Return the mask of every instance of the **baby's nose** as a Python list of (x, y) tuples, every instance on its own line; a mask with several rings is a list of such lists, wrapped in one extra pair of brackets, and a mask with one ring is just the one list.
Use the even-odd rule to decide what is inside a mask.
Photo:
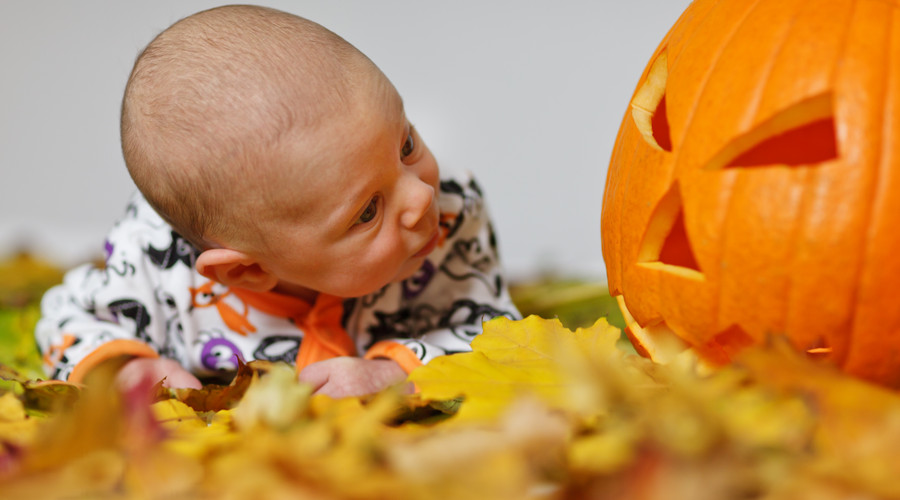
[(415, 229), (422, 219), (432, 212), (433, 208), (435, 195), (434, 188), (429, 184), (413, 176), (412, 177), (406, 187), (406, 207), (401, 216), (400, 222), (403, 227), (411, 230)]

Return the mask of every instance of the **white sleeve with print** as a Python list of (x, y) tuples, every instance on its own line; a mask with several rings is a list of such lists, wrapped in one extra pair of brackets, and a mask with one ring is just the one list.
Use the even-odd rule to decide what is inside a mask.
[(67, 272), (63, 284), (48, 290), (42, 301), (42, 316), (36, 328), (36, 340), (44, 356), (45, 370), (50, 377), (66, 380), (79, 362), (111, 341), (124, 339), (145, 344), (161, 356), (175, 359), (188, 370), (201, 377), (226, 375), (236, 369), (238, 358), (247, 361), (254, 359), (294, 362), (303, 334), (288, 319), (269, 315), (249, 307), (226, 287), (210, 280), (196, 272), (194, 265), (198, 250), (171, 229), (140, 195), (136, 194), (129, 203), (125, 215), (114, 225), (105, 242), (106, 259), (103, 265), (85, 265)]

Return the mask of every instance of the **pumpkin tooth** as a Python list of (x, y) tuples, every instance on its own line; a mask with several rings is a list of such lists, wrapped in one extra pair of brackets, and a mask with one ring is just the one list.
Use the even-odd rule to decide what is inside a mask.
[(655, 325), (649, 325), (642, 327), (637, 323), (629, 311), (622, 295), (618, 295), (616, 299), (626, 323), (625, 333), (639, 354), (656, 362), (665, 364), (674, 360), (688, 349), (689, 345), (685, 342), (663, 322)]

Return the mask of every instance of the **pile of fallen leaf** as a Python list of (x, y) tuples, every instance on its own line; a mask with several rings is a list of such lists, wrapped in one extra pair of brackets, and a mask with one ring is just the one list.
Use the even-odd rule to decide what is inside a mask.
[(517, 322), (502, 318), (486, 323), (471, 352), (439, 358), (409, 376), (419, 390), (413, 396), (390, 390), (371, 397), (335, 400), (311, 394), (308, 387), (295, 383), (292, 369), (281, 364), (245, 364), (230, 385), (171, 391), (157, 384), (119, 395), (109, 384), (114, 366), (97, 370), (84, 387), (37, 380), (7, 366), (0, 368), (0, 498), (115, 498), (506, 499), (752, 499), (900, 498), (900, 395), (848, 377), (799, 355), (778, 341), (746, 352), (735, 365), (710, 375), (698, 375), (687, 358), (663, 367), (619, 348), (620, 331), (603, 320), (571, 332), (558, 321), (533, 316)]

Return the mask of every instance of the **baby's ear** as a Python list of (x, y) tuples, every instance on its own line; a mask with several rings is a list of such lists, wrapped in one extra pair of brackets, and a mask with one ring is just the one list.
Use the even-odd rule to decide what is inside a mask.
[(237, 287), (259, 292), (269, 291), (276, 286), (278, 278), (269, 272), (253, 258), (242, 252), (230, 249), (216, 248), (203, 251), (197, 258), (195, 264), (196, 269), (201, 275), (229, 287)]

